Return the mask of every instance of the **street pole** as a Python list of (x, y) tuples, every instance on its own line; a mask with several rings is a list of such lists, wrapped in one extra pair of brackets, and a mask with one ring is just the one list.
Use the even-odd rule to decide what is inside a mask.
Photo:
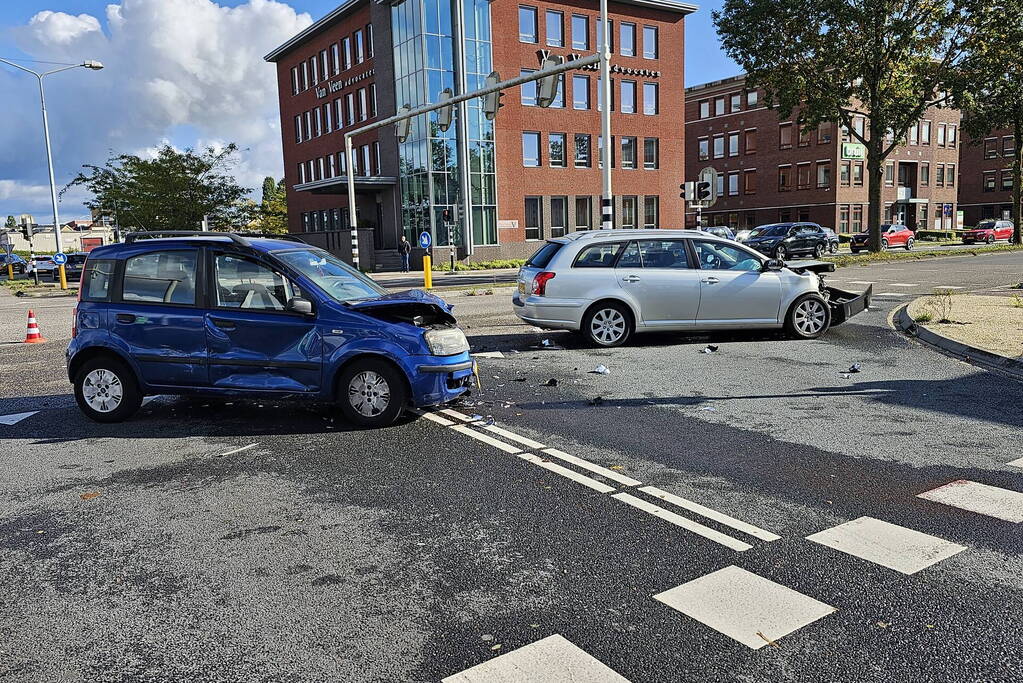
[[(37, 78), (39, 89), (44, 135), (49, 177), (55, 236), (55, 247), (57, 252), (63, 252), (58, 212), (57, 199), (47, 113), (43, 83), (43, 78), (49, 75), (75, 68), (82, 67), (92, 70), (98, 70), (103, 68), (102, 64), (96, 61), (87, 61), (80, 64), (71, 64), (41, 74), (8, 60), (0, 58), (0, 62), (4, 63), (31, 74)], [(65, 268), (62, 263), (58, 268), (61, 289), (66, 291), (67, 285)]]
[(345, 135), (346, 174), (348, 195), (349, 213), (349, 224), (351, 228), (351, 245), (353, 264), (355, 269), (359, 270), (359, 247), (356, 214), (356, 197), (355, 192), (353, 147), (351, 134)]
[(601, 135), (603, 143), (601, 153), (603, 183), (602, 204), (602, 229), (613, 229), (613, 200), (611, 180), (611, 147), (612, 143), (611, 132), (611, 95), (612, 91), (610, 79), (610, 28), (608, 18), (608, 0), (600, 0), (600, 15), (602, 43), (599, 47), (600, 53), (600, 63), (601, 95), (603, 102), (601, 113)]
[[(465, 233), (462, 238), (468, 256), (473, 254), (472, 197), (470, 184), (469, 153), (468, 100), (463, 100), (457, 104), (456, 136), (457, 154), (459, 161), (459, 170), (460, 202), (462, 206), (462, 228)], [(467, 67), (465, 49), (465, 9), (464, 0), (452, 0), (453, 35), (454, 59), (456, 67), (455, 74), (455, 95), (464, 95), (467, 91)]]

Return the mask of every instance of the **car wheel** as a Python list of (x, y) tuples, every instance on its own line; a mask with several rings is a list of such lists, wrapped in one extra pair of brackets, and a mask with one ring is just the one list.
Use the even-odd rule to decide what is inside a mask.
[(814, 257), (818, 259), (822, 257), (825, 252), (825, 248), (823, 244), (817, 244), (814, 249)]
[(993, 234), (992, 234), (988, 236), (987, 241), (988, 244), (992, 244), (995, 242), (995, 238)]
[(120, 422), (132, 416), (141, 405), (142, 397), (133, 373), (122, 361), (109, 357), (101, 357), (86, 362), (79, 370), (74, 380), (74, 392), (77, 403), (84, 414), (95, 422), (108, 423)]
[(881, 243), (881, 247), (883, 250), (887, 250), (889, 246), (889, 244), (887, 240), (882, 238)]
[(774, 258), (781, 260), (785, 260), (787, 254), (784, 246), (778, 245), (774, 250)]
[(594, 344), (604, 347), (615, 347), (620, 346), (628, 340), (633, 331), (633, 325), (631, 313), (624, 304), (612, 302), (605, 302), (594, 306), (587, 312), (582, 322), (582, 330), (585, 336)]
[(839, 244), (837, 243), (832, 242), (829, 246), (829, 251), (832, 255), (833, 254), (837, 253), (839, 250)]
[(913, 250), (914, 242), (913, 238), (908, 238), (905, 245), (905, 250), (909, 251)]
[(821, 336), (830, 326), (831, 318), (830, 308), (821, 296), (814, 294), (808, 294), (796, 300), (790, 308), (786, 320), (786, 328), (791, 335), (800, 339), (815, 339)]
[(408, 400), (408, 391), (405, 380), (400, 370), (393, 365), (383, 360), (367, 358), (355, 361), (343, 369), (338, 381), (338, 402), (346, 420), (362, 427), (371, 428), (386, 427), (395, 422), (402, 413)]

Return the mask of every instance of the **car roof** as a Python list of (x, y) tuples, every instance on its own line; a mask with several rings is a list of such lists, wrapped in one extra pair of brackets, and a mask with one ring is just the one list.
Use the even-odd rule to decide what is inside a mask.
[(136, 253), (161, 249), (172, 249), (183, 244), (194, 246), (205, 244), (234, 245), (257, 252), (270, 252), (311, 246), (298, 238), (258, 236), (252, 236), (241, 233), (209, 232), (207, 233), (177, 234), (169, 233), (165, 236), (160, 237), (139, 233), (129, 234), (125, 242), (106, 245), (94, 248), (90, 255), (96, 257), (116, 257), (123, 253)]
[(707, 232), (685, 229), (621, 229), (603, 230), (596, 230), (580, 231), (571, 233), (562, 237), (547, 239), (548, 242), (567, 244), (584, 241), (593, 241), (604, 239), (615, 241), (625, 238), (630, 238), (644, 236), (652, 238), (705, 237), (709, 234)]

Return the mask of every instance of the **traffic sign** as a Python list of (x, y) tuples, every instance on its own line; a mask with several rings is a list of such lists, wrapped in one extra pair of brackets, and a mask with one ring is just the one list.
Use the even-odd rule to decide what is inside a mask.
[(66, 265), (68, 259), (66, 254), (62, 252), (58, 252), (52, 255), (52, 259), (53, 263), (58, 266)]
[(4, 232), (5, 233), (0, 233), (0, 244), (5, 250), (8, 256), (12, 254), (14, 249), (14, 245), (8, 233)]
[(419, 236), (419, 244), (421, 248), (425, 249), (429, 249), (432, 244), (432, 237), (429, 231), (422, 231)]

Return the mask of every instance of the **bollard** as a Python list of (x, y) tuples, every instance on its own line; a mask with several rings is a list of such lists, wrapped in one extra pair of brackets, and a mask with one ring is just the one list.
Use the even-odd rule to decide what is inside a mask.
[(432, 260), (429, 254), (424, 254), (423, 259), (424, 283), (424, 288), (428, 290), (432, 288)]

